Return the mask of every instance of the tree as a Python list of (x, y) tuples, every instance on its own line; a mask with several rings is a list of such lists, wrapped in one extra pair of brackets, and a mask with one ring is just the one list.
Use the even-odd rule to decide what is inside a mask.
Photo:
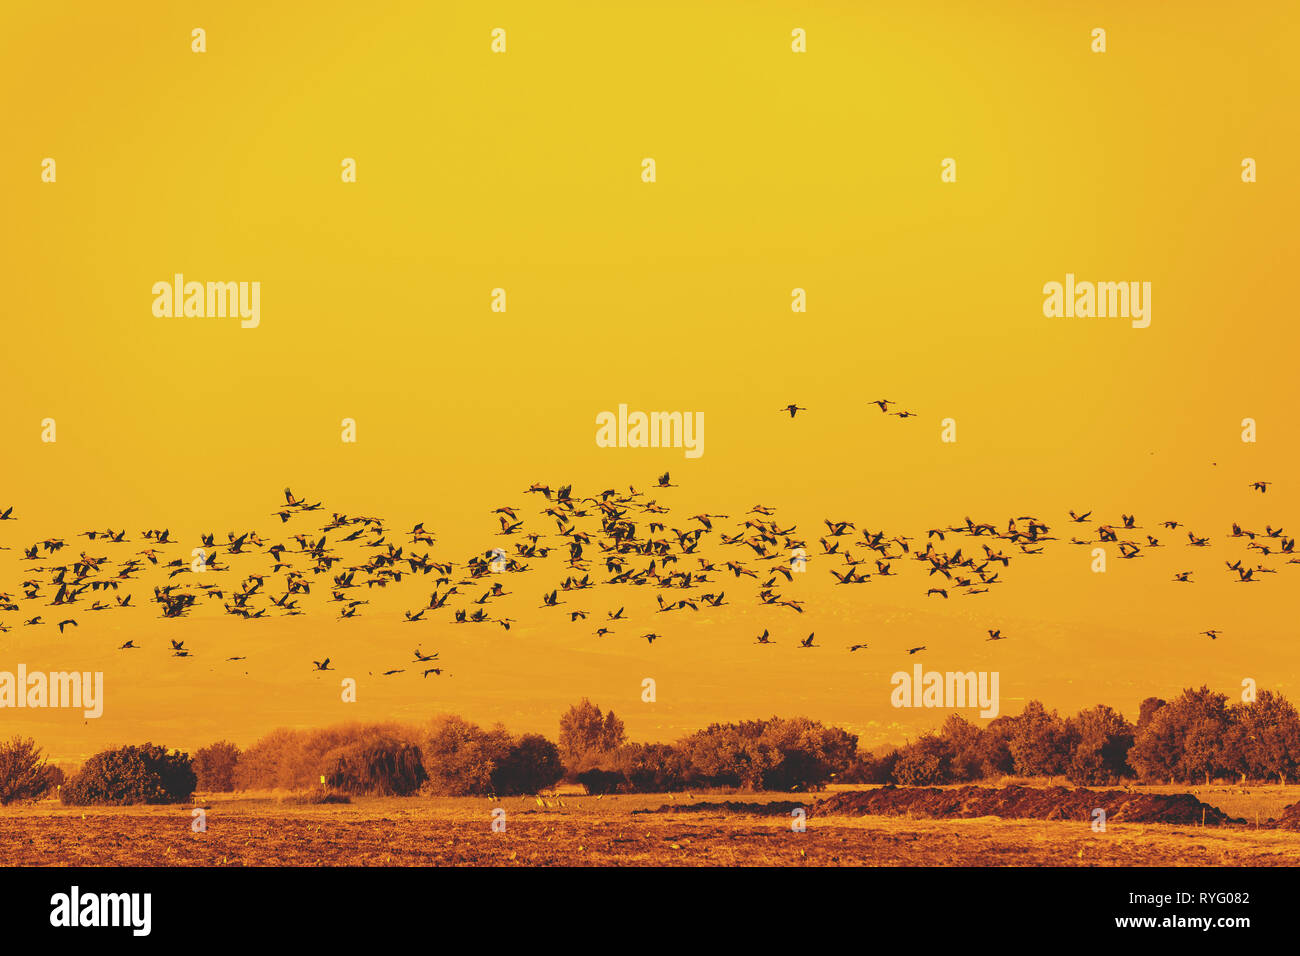
[(622, 721), (611, 711), (606, 714), (584, 697), (581, 702), (573, 706), (561, 717), (558, 748), (562, 760), (571, 775), (602, 764), (610, 763), (615, 753), (625, 740), (625, 730)]
[(948, 743), (952, 754), (951, 761), (951, 779), (956, 780), (973, 780), (985, 777), (984, 764), (986, 753), (983, 745), (985, 733), (977, 726), (960, 714), (954, 712), (945, 720), (939, 736)]
[(829, 727), (804, 717), (772, 719), (712, 725), (680, 741), (677, 746), (687, 759), (690, 780), (709, 786), (729, 786), (752, 790), (766, 789), (783, 791), (820, 788), (833, 776), (848, 769), (855, 759), (857, 737), (839, 728)]
[(0, 745), (0, 806), (19, 800), (35, 800), (44, 796), (57, 784), (56, 769), (46, 761), (32, 739), (15, 736)]
[(286, 728), (278, 728), (265, 735), (240, 754), (233, 775), (233, 784), (235, 790), (269, 790), (277, 788), (294, 789), (295, 782), (281, 769), (286, 767), (289, 753), (300, 748), (304, 733)]
[(1166, 701), (1160, 698), (1154, 697), (1148, 697), (1141, 702), (1138, 720), (1135, 729), (1135, 734), (1140, 734), (1158, 710), (1166, 705)]
[(229, 792), (234, 790), (235, 770), (240, 758), (239, 747), (228, 741), (219, 741), (198, 750), (194, 755), (193, 764), (197, 779), (196, 789), (203, 792)]
[(825, 726), (819, 722), (803, 717), (784, 719), (774, 717), (763, 726), (759, 739), (779, 755), (779, 760), (764, 772), (762, 781), (765, 789), (783, 791), (820, 789), (833, 777), (849, 768), (856, 754), (857, 737), (839, 728)]
[(949, 782), (952, 778), (953, 749), (950, 741), (930, 731), (899, 749), (898, 756), (893, 768), (893, 779), (901, 785), (918, 786), (936, 785)]
[(502, 727), (487, 731), (457, 716), (436, 718), (422, 751), (429, 787), (432, 792), (449, 795), (476, 795), (493, 793), (493, 772), (511, 747), (511, 739)]
[(1017, 725), (1016, 718), (1008, 716), (999, 716), (991, 721), (984, 729), (975, 748), (975, 755), (978, 759), (980, 767), (979, 776), (986, 779), (1012, 774), (1014, 767), (1014, 761), (1010, 749), (1010, 739)]
[(1276, 776), (1283, 785), (1295, 775), (1300, 764), (1300, 716), (1293, 705), (1281, 694), (1265, 690), (1251, 703), (1237, 703), (1228, 708), (1229, 729), (1225, 741), (1225, 766), (1246, 776), (1262, 780)]
[(1104, 704), (1082, 711), (1071, 722), (1072, 737), (1076, 740), (1066, 772), (1071, 782), (1081, 785), (1096, 785), (1105, 784), (1125, 775), (1128, 769), (1127, 757), (1134, 740), (1134, 728), (1116, 711)]
[(1203, 778), (1208, 783), (1213, 775), (1225, 769), (1225, 746), (1228, 729), (1225, 695), (1214, 692), (1204, 686), (1198, 690), (1187, 689), (1175, 700), (1155, 710), (1139, 732), (1129, 753), (1128, 762), (1143, 779), (1174, 779), (1186, 782)]
[(1063, 773), (1067, 767), (1071, 746), (1069, 730), (1055, 711), (1048, 712), (1040, 701), (1030, 700), (1021, 715), (1014, 719), (1014, 726), (1008, 743), (1016, 774), (1026, 776), (1049, 776)]
[(764, 721), (749, 721), (738, 724), (714, 724), (683, 739), (678, 745), (687, 757), (691, 780), (707, 786), (737, 787), (748, 790), (762, 790), (764, 774), (783, 758), (771, 745), (761, 739)]

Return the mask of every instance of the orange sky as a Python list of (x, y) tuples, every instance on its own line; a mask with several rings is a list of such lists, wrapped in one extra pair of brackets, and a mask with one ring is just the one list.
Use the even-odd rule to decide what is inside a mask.
[[(1299, 344), (1288, 280), (1297, 251), (1296, 23), (1288, 4), (1261, 3), (1226, 14), (1214, 5), (1004, 4), (997, 15), (940, 2), (881, 12), (843, 3), (678, 5), (623, 12), (593, 3), (498, 4), (487, 14), (412, 3), (386, 7), (146, 3), (130, 18), (88, 6), (10, 10), (0, 37), (0, 188), (4, 347), (0, 351), (0, 503), (20, 518), (1, 525), (0, 592), (19, 592), (22, 547), (55, 535), (94, 555), (139, 551), (142, 528), (170, 526), (185, 557), (201, 532), (255, 529), (277, 541), (283, 485), (332, 509), (435, 530), (435, 558), (458, 561), (498, 543), (493, 507), (524, 506), (529, 528), (553, 532), (528, 484), (647, 488), (667, 468), (679, 487), (654, 493), (676, 518), (770, 505), (817, 550), (824, 516), (918, 537), (934, 526), (1035, 514), (1064, 539), (1013, 563), (990, 594), (927, 600), (924, 568), (837, 588), (819, 557), (783, 593), (809, 601), (805, 615), (757, 606), (752, 588), (721, 577), (736, 603), (698, 614), (654, 615), (654, 589), (596, 588), (578, 604), (598, 615), (625, 603), (641, 616), (605, 639), (536, 604), (566, 573), (557, 559), (508, 582), (514, 628), (401, 622), (429, 596), (423, 582), (379, 597), (354, 621), (317, 606), (302, 617), (243, 622), (208, 608), (180, 622), (157, 620), (155, 608), (86, 614), (66, 636), (0, 612), (0, 668), (104, 670), (105, 716), (89, 723), (69, 711), (0, 711), (0, 731), (32, 734), (61, 760), (143, 738), (190, 748), (224, 736), (245, 745), (274, 726), (425, 717), (439, 710), (554, 734), (560, 711), (583, 695), (618, 711), (635, 739), (674, 737), (712, 720), (801, 712), (851, 727), (871, 746), (939, 724), (946, 713), (889, 707), (889, 675), (914, 663), (903, 649), (924, 644), (927, 669), (1000, 671), (1004, 713), (1035, 696), (1065, 711), (1104, 700), (1134, 716), (1141, 697), (1204, 682), (1232, 694), (1246, 676), (1295, 696), (1293, 566), (1243, 587), (1221, 562), (1258, 556), (1223, 538), (1234, 519), (1251, 529), (1296, 525), (1297, 418), (1287, 362)], [(1214, 540), (1207, 550), (1172, 545), (1093, 575), (1087, 549), (1069, 545), (1068, 508), (1148, 525), (1173, 517)], [(1043, 317), (1041, 287), (1065, 276), (1153, 283), (1153, 323)], [(197, 281), (261, 281), (261, 322), (153, 317), (151, 285), (180, 272)], [(617, 407), (704, 412), (706, 451), (597, 448), (594, 416)], [(439, 650), (449, 677), (368, 676), (407, 663), (414, 643)], [(124, 526), (133, 545), (88, 544), (81, 529)], [(888, 396), (919, 416), (885, 418), (867, 401)], [(337, 679), (360, 680), (358, 703), (340, 703)], [(1090, 30), (1107, 28), (1108, 52), (1089, 52)], [(194, 658), (168, 657), (166, 639), (185, 639)], [(490, 53), (490, 30), (507, 28), (507, 53)], [(1259, 182), (1241, 183), (1241, 158), (1257, 159)], [(358, 183), (340, 182), (342, 158), (357, 158)], [(343, 417), (358, 421), (358, 443), (338, 440)], [(808, 53), (790, 52), (792, 28), (808, 30)], [(940, 183), (942, 158), (957, 159), (958, 182)], [(1257, 444), (1239, 441), (1246, 416), (1260, 423)], [(207, 29), (208, 53), (190, 52), (194, 26)], [(807, 289), (808, 313), (789, 311), (794, 287)], [(328, 678), (309, 669), (325, 653), (340, 669)], [(657, 703), (640, 702), (642, 678), (657, 679)], [(642, 158), (657, 160), (657, 183), (640, 181)], [(43, 418), (57, 420), (58, 442), (40, 442)], [(57, 183), (40, 182), (43, 158), (57, 160)], [(508, 312), (488, 310), (496, 287), (507, 289)], [(946, 417), (957, 420), (958, 442), (939, 442)], [(792, 421), (777, 409), (791, 401), (809, 409)], [(792, 646), (815, 630), (820, 651)], [(751, 643), (768, 626), (778, 646)]]

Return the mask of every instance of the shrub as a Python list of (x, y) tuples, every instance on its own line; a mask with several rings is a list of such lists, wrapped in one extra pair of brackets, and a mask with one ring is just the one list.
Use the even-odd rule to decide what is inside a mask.
[(169, 752), (163, 747), (147, 743), (101, 752), (91, 757), (61, 792), (63, 803), (71, 805), (106, 804), (117, 805), (140, 803), (155, 804), (176, 803), (188, 799), (194, 791), (197, 780), (188, 755), (177, 751)]
[(618, 793), (627, 783), (625, 776), (621, 773), (596, 769), (591, 769), (578, 774), (577, 781), (584, 786), (589, 795)]
[(416, 792), (427, 779), (419, 747), (391, 738), (354, 741), (329, 752), (324, 758), (324, 774), (327, 787), (348, 793), (384, 796), (405, 796)]
[(193, 764), (197, 779), (196, 789), (205, 792), (229, 792), (234, 790), (235, 772), (240, 756), (240, 750), (230, 741), (220, 741), (199, 749), (194, 755)]
[(490, 776), (493, 792), (498, 795), (510, 795), (533, 794), (553, 785), (563, 777), (564, 771), (557, 746), (543, 736), (535, 734), (525, 734), (513, 743), (497, 762)]
[(855, 784), (886, 784), (894, 781), (894, 771), (899, 755), (899, 749), (892, 749), (878, 756), (866, 751), (858, 751), (847, 769), (840, 777), (841, 782)]
[(357, 743), (394, 739), (405, 744), (418, 745), (418, 733), (412, 728), (396, 723), (371, 724), (349, 723), (316, 730), (277, 729), (259, 740), (240, 756), (234, 772), (235, 789), (268, 789), (299, 790), (319, 786), (321, 776), (334, 768), (331, 752)]
[(331, 793), (318, 789), (308, 791), (292, 793), (279, 797), (278, 802), (283, 805), (296, 806), (334, 804), (351, 804), (351, 798), (345, 794)]
[(35, 800), (44, 796), (62, 780), (61, 771), (47, 763), (32, 739), (15, 736), (8, 741), (0, 744), (0, 806), (21, 800)]
[(615, 755), (615, 765), (633, 792), (676, 792), (686, 788), (689, 771), (686, 755), (680, 749), (668, 744), (635, 744), (624, 745)]

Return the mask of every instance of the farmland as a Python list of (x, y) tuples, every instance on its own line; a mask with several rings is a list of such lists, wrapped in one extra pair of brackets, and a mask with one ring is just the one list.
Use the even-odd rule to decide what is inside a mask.
[[(346, 865), (608, 866), (615, 865), (698, 866), (753, 865), (797, 866), (926, 865), (1064, 866), (1155, 865), (1222, 866), (1300, 865), (1300, 833), (1268, 827), (1266, 822), (1298, 799), (1295, 787), (1201, 787), (1197, 798), (1248, 824), (1223, 826), (1112, 823), (1101, 833), (1082, 820), (1005, 819), (989, 816), (967, 819), (809, 814), (805, 832), (796, 832), (790, 813), (728, 812), (725, 801), (762, 804), (792, 800), (792, 794), (707, 794), (591, 796), (562, 792), (538, 798), (355, 798), (347, 804), (300, 803), (275, 794), (202, 796), (194, 803), (171, 806), (67, 808), (52, 800), (0, 809), (0, 865), (289, 866)], [(505, 809), (505, 831), (493, 832), (493, 809)], [(205, 832), (193, 830), (195, 807), (204, 809)], [(1186, 788), (1148, 788), (1150, 792), (1186, 793)]]

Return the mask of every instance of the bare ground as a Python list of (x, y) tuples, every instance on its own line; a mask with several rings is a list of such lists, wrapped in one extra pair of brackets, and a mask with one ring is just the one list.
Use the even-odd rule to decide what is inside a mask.
[[(285, 865), (691, 865), (958, 865), (1071, 866), (1140, 865), (1239, 866), (1300, 865), (1300, 833), (1264, 827), (1112, 823), (1100, 834), (1081, 820), (925, 819), (897, 816), (808, 815), (805, 833), (794, 832), (789, 814), (760, 815), (701, 808), (689, 814), (660, 811), (665, 804), (733, 801), (728, 795), (590, 797), (564, 793), (539, 803), (532, 797), (493, 801), (469, 798), (360, 798), (347, 805), (292, 805), (269, 797), (205, 797), (207, 832), (191, 832), (194, 806), (71, 809), (52, 802), (0, 809), (0, 865), (169, 865), (192, 866)], [(1296, 802), (1260, 789), (1247, 799), (1244, 790), (1232, 809), (1246, 819), (1258, 805)], [(506, 832), (491, 832), (491, 810), (506, 809)], [(791, 801), (790, 794), (763, 794), (740, 797), (746, 802)]]

